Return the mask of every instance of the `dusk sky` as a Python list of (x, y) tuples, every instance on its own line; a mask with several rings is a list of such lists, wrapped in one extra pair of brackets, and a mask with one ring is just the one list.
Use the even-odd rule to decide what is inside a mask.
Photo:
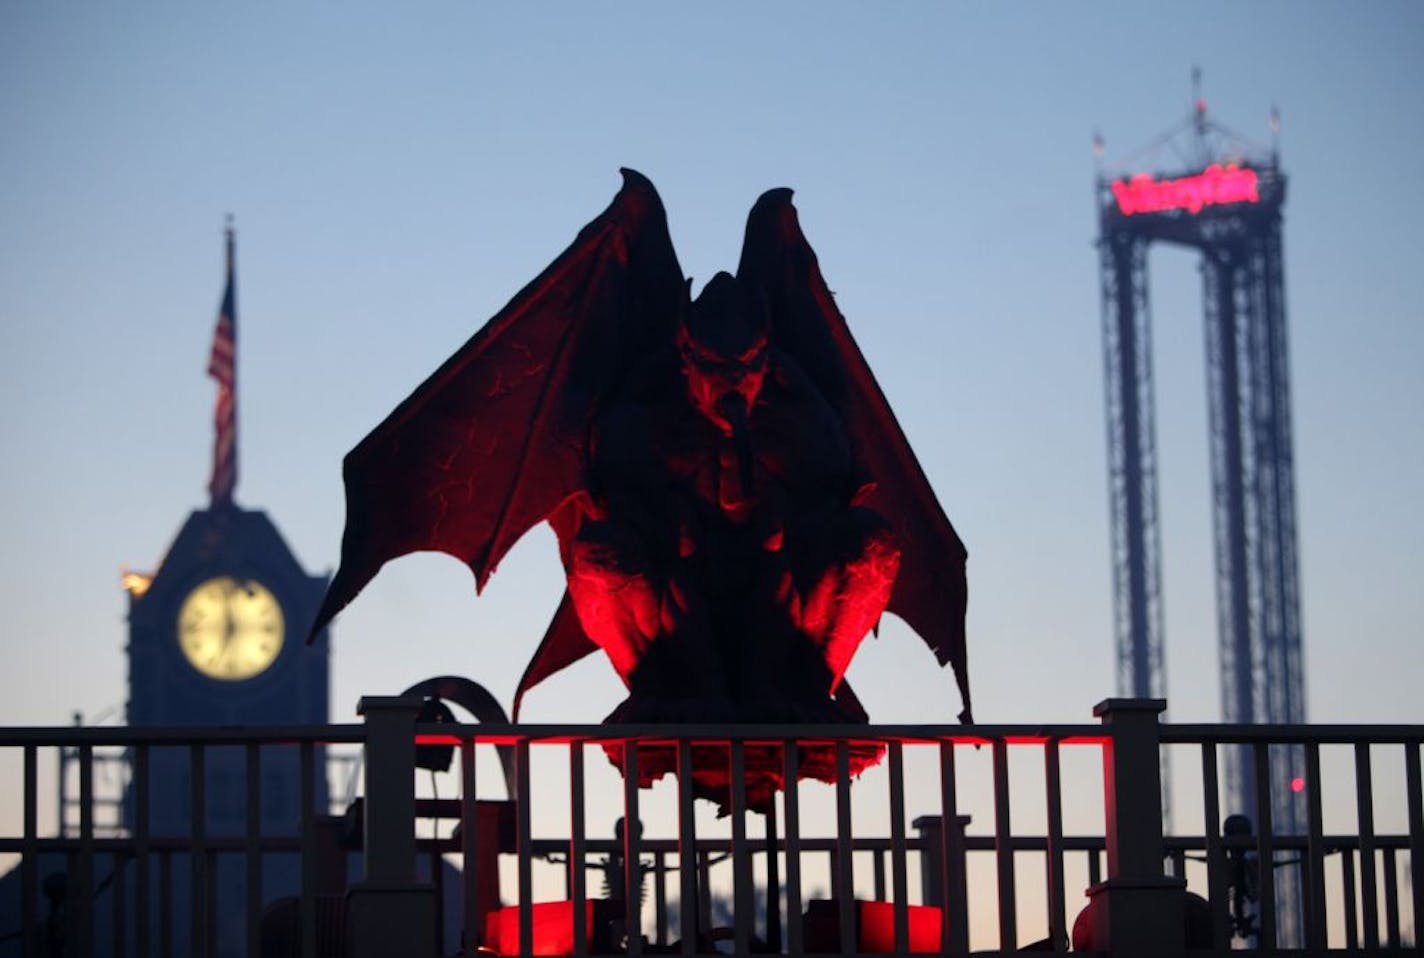
[[(233, 213), (239, 237), (240, 505), (267, 510), (311, 573), (335, 569), (344, 518), (340, 458), (609, 203), (624, 165), (643, 171), (660, 189), (683, 270), (700, 286), (719, 269), (735, 269), (747, 211), (762, 190), (788, 185), (836, 298), (970, 554), (969, 656), (977, 719), (993, 723), (1090, 722), (1093, 703), (1115, 694), (1093, 132), (1101, 131), (1109, 169), (1190, 112), (1193, 65), (1211, 116), (1265, 144), (1272, 105), (1280, 108), (1280, 163), (1290, 179), (1284, 230), (1308, 719), (1322, 722), (1423, 722), (1424, 518), (1424, 269), (1419, 268), (1424, 204), (1424, 8), (1416, 3), (796, 4), (462, 4), (382, 5), (7, 3), (0, 14), (0, 605), (5, 609), (0, 724), (55, 725), (122, 705), (126, 694), (124, 568), (154, 568), (190, 509), (206, 506), (215, 384), (204, 373), (221, 291), (223, 216)], [(432, 674), (462, 673), (486, 685), (505, 706), (561, 594), (554, 538), (541, 528), (512, 552), (478, 600), (468, 570), (448, 556), (417, 556), (391, 564), (333, 625), (332, 720), (352, 722), (360, 695), (392, 694)], [(1178, 721), (1220, 718), (1201, 292), (1195, 257), (1156, 249), (1151, 258), (1170, 711)], [(898, 621), (866, 643), (848, 674), (874, 721), (951, 722), (960, 708), (952, 677)], [(526, 719), (598, 722), (623, 696), (607, 661), (593, 657), (527, 696)]]

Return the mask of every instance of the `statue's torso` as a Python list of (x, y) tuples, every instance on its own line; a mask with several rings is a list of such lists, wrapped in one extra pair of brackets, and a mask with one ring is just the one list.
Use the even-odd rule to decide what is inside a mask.
[(632, 523), (651, 541), (671, 541), (673, 537), (769, 535), (827, 509), (843, 508), (857, 488), (848, 436), (838, 418), (802, 372), (779, 356), (747, 421), (752, 464), (750, 484), (745, 482), (736, 440), (693, 409), (686, 395), (684, 382), (676, 369), (662, 369), (600, 415), (595, 427), (592, 468), (594, 493), (614, 520)]

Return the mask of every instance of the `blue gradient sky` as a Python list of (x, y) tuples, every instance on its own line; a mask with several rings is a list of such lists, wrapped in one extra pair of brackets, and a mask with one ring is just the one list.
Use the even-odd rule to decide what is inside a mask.
[[(214, 385), (203, 373), (221, 287), (223, 214), (235, 213), (239, 232), (242, 504), (268, 509), (310, 571), (334, 568), (343, 521), (340, 457), (608, 203), (623, 164), (643, 170), (660, 187), (683, 268), (700, 282), (736, 262), (746, 210), (764, 188), (789, 185), (837, 298), (970, 552), (970, 649), (977, 716), (987, 722), (1079, 721), (1113, 689), (1103, 397), (1091, 139), (1101, 129), (1111, 161), (1186, 115), (1194, 63), (1215, 116), (1265, 141), (1271, 104), (1282, 109), (1282, 162), (1292, 181), (1285, 231), (1309, 714), (1316, 721), (1424, 721), (1419, 692), (1424, 455), (1424, 277), (1420, 257), (1424, 6), (1385, 3), (1204, 5), (652, 4), (363, 6), (140, 4), (5, 4), (0, 14), (0, 605), (4, 610), (0, 724), (58, 724), (125, 699), (123, 566), (153, 567), (189, 509), (205, 504)], [(478, 602), (466, 569), (445, 556), (393, 563), (334, 625), (333, 719), (352, 720), (359, 695), (392, 693), (430, 674), (466, 673), (506, 703), (560, 593), (553, 538), (541, 530), (515, 549)], [(1162, 250), (1152, 260), (1170, 699), (1174, 718), (1211, 721), (1219, 716), (1200, 290), (1193, 258)], [(949, 722), (959, 707), (951, 678), (898, 622), (864, 647), (849, 675), (876, 720)], [(533, 721), (599, 720), (622, 696), (609, 666), (593, 658), (528, 696), (525, 715)]]

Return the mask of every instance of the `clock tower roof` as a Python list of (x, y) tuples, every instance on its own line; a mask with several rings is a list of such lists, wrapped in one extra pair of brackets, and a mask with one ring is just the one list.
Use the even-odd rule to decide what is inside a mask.
[[(189, 513), (145, 591), (129, 595), (129, 721), (133, 724), (195, 725), (216, 724), (312, 724), (328, 722), (328, 635), (324, 632), (309, 646), (300, 641), (314, 619), (329, 576), (307, 574), (266, 512), (226, 504)], [(258, 624), (244, 623), (244, 616), (215, 607), (207, 614), (225, 619), (215, 647), (200, 655), (201, 636), (182, 634), (185, 611), (194, 616), (193, 596), (228, 581), (271, 599), (276, 608), (244, 610)], [(276, 624), (285, 637), (262, 664), (235, 671), (208, 661), (233, 642), (244, 646), (243, 629)]]

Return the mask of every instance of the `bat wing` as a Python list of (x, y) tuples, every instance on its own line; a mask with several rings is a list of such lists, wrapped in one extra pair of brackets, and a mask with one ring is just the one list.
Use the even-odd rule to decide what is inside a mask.
[(516, 690), (512, 710), (513, 718), (517, 723), (524, 694), (540, 682), (598, 650), (597, 646), (587, 635), (579, 621), (567, 589), (538, 649), (528, 664)]
[(906, 621), (934, 652), (940, 664), (952, 663), (964, 706), (960, 719), (970, 721), (971, 710), (965, 637), (966, 590), (965, 567), (967, 552), (940, 504), (824, 281), (815, 255), (802, 232), (789, 188), (768, 191), (757, 201), (749, 218), (737, 277), (758, 284), (765, 292), (772, 317), (774, 343), (800, 363), (843, 418), (859, 462), (869, 471), (875, 485), (864, 502), (891, 522), (902, 547), (901, 565), (887, 609)]
[(415, 551), (442, 551), (468, 563), (481, 590), (502, 557), (527, 530), (585, 493), (589, 426), (603, 398), (648, 351), (673, 342), (684, 282), (669, 236), (663, 206), (651, 183), (639, 173), (624, 169), (622, 188), (606, 211), (586, 226), (572, 245), (468, 341), (345, 457), (343, 469), (347, 510), (340, 565), (312, 629), (313, 636), (357, 595), (387, 561)]

